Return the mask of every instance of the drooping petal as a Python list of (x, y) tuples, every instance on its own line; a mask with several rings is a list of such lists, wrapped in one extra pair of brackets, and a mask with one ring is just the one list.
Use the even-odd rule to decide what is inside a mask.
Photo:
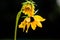
[(38, 22), (36, 23), (38, 27), (42, 28), (42, 26), (41, 22)]
[(26, 24), (25, 20), (22, 22), (21, 23), (19, 26), (19, 28), (23, 28), (23, 32), (24, 32)]
[(22, 21), (20, 25), (19, 23), (19, 28), (23, 28), (25, 25)]
[(35, 15), (34, 18), (36, 21), (41, 21), (42, 22), (46, 20), (42, 17), (38, 15)]
[(30, 26), (30, 23), (27, 23), (27, 27), (26, 32), (27, 33)]
[(31, 22), (31, 27), (34, 31), (36, 28), (36, 22), (34, 21), (35, 22)]

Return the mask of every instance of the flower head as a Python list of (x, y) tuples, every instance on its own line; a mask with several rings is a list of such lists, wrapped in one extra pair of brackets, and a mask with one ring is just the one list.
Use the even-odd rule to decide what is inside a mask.
[(27, 27), (26, 31), (27, 33), (30, 26), (31, 24), (31, 28), (34, 30), (35, 30), (37, 26), (41, 28), (42, 28), (42, 26), (41, 22), (45, 21), (45, 19), (38, 15), (34, 15), (36, 16), (32, 16), (33, 20), (34, 19), (31, 23), (31, 17), (30, 17), (25, 18), (23, 22), (21, 22), (21, 25), (20, 23), (19, 28), (23, 28), (23, 32), (25, 29), (25, 27)]
[(30, 16), (34, 15), (35, 9), (34, 11), (35, 7), (34, 4), (35, 6), (34, 2), (26, 1), (28, 2), (24, 2), (22, 8), (22, 12), (26, 15)]
[(27, 15), (25, 19), (20, 23), (22, 24), (19, 24), (19, 28), (23, 28), (23, 32), (26, 31), (26, 33), (27, 33), (30, 26), (31, 24), (31, 28), (34, 30), (35, 30), (37, 26), (41, 28), (42, 28), (42, 23), (40, 23), (46, 20), (42, 17), (38, 15), (35, 15), (35, 13), (39, 10), (35, 11), (35, 3), (32, 1), (26, 1), (28, 2), (24, 2), (22, 8), (22, 12), (26, 15)]

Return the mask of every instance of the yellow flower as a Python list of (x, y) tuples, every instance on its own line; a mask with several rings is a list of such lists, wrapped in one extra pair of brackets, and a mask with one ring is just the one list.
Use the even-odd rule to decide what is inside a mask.
[(34, 3), (33, 3), (29, 1), (28, 1), (24, 3), (23, 2), (22, 11), (25, 15), (31, 16), (34, 15), (34, 10), (35, 12), (34, 8), (35, 9)]
[(32, 19), (30, 18), (32, 17), (26, 17), (22, 23), (21, 21), (21, 25), (20, 23), (19, 28), (23, 28), (23, 33), (25, 29), (25, 27), (27, 27), (26, 31), (27, 33), (30, 26), (31, 24), (31, 28), (34, 30), (35, 30), (37, 26), (41, 28), (42, 28), (42, 26), (41, 22), (45, 21), (45, 19), (38, 15), (34, 15), (36, 16), (32, 16), (33, 19), (35, 19), (31, 22)]

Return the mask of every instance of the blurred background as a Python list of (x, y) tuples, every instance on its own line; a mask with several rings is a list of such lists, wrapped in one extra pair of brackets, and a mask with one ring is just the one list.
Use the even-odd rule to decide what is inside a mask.
[[(38, 26), (34, 32), (31, 28), (30, 28), (28, 33), (26, 35), (26, 33), (22, 31), (23, 30), (18, 28), (17, 37), (18, 38), (39, 38), (37, 39), (46, 38), (60, 38), (60, 0), (34, 0), (32, 1), (36, 2), (36, 6), (37, 4), (36, 9), (37, 10), (38, 8), (39, 12), (38, 10), (37, 14), (42, 16), (42, 17), (46, 19), (46, 21), (42, 22), (43, 28), (38, 28)], [(26, 1), (24, 0), (0, 0), (0, 36), (1, 40), (3, 38), (8, 38), (13, 39), (14, 37), (14, 33), (15, 23), (16, 19), (15, 21), (17, 13), (19, 12), (22, 6), (21, 3)]]

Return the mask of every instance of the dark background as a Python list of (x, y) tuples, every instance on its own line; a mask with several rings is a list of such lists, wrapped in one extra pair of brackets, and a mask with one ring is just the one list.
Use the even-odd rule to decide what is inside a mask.
[[(36, 3), (37, 4), (36, 9), (40, 9), (39, 10), (37, 14), (40, 15), (46, 19), (46, 21), (42, 22), (43, 28), (38, 28), (38, 26), (34, 32), (30, 27), (28, 34), (27, 32), (27, 34), (24, 32), (21, 31), (23, 30), (18, 28), (17, 37), (18, 38), (40, 38), (38, 39), (43, 38), (60, 38), (60, 14), (59, 9), (56, 3), (56, 0), (34, 0)], [(17, 13), (20, 11), (22, 5), (20, 4), (25, 1), (23, 0), (3, 0), (1, 1), (0, 2), (0, 38), (13, 38), (14, 37), (14, 33), (15, 23), (16, 19), (15, 21)]]

